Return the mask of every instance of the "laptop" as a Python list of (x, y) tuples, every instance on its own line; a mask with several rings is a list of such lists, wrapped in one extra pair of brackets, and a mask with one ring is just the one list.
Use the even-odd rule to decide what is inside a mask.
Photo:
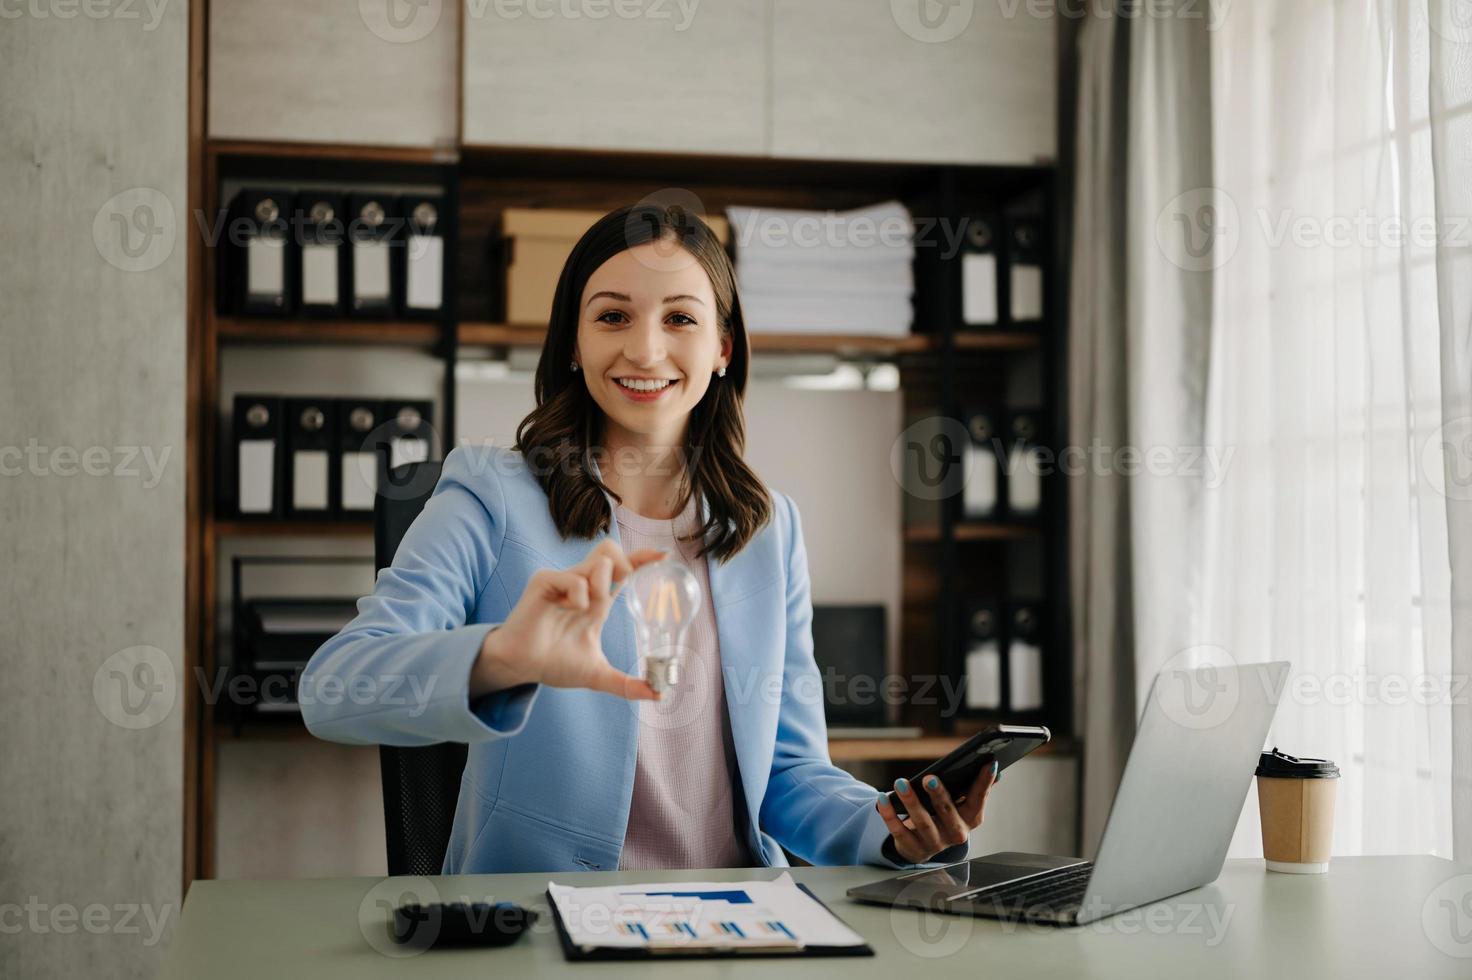
[(1208, 884), (1219, 876), (1290, 666), (1282, 662), (1163, 670), (1154, 680), (1094, 863), (1071, 857), (1002, 852), (940, 868), (917, 871), (850, 889), (847, 896), (860, 902), (1064, 925), (1082, 925)]
[(852, 604), (848, 605), (814, 605), (812, 631), (815, 658), (823, 683), (826, 719), (829, 738), (918, 738), (922, 733), (919, 727), (889, 725), (882, 683), (885, 675), (886, 631), (885, 606), (876, 604)]

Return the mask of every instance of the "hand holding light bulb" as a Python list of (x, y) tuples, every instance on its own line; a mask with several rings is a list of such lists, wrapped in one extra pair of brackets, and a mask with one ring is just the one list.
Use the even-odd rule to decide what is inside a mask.
[(544, 568), (535, 573), (506, 620), (487, 634), (470, 673), (470, 698), (528, 683), (541, 683), (556, 687), (592, 689), (634, 700), (658, 700), (659, 692), (643, 680), (624, 673), (608, 663), (601, 646), (601, 634), (616, 594), (613, 585), (626, 581), (635, 571), (659, 561), (666, 552), (647, 548), (626, 555), (614, 540), (605, 539), (579, 564), (566, 570)]

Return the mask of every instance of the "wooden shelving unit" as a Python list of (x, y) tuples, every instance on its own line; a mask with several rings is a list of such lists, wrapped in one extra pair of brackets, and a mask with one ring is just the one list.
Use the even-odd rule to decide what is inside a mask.
[[(916, 213), (943, 214), (995, 208), (1018, 194), (1048, 197), (1054, 177), (1049, 169), (735, 159), (655, 153), (590, 153), (492, 148), (428, 149), (203, 140), (196, 161), (199, 202), (206, 213), (218, 213), (222, 180), (230, 174), (264, 174), (281, 181), (303, 173), (313, 180), (350, 181), (343, 173), (413, 174), (416, 181), (443, 183), (454, 229), (447, 254), (458, 257), (449, 309), (443, 321), (255, 319), (216, 313), (215, 254), (206, 248), (191, 272), (191, 320), (193, 440), (190, 477), (197, 502), (189, 528), (198, 580), (189, 597), (191, 664), (210, 672), (216, 663), (219, 555), (239, 538), (342, 539), (372, 536), (368, 522), (240, 521), (218, 513), (215, 482), (220, 451), (220, 360), (233, 348), (260, 345), (386, 347), (444, 359), (445, 444), (453, 444), (454, 366), (462, 347), (520, 350), (541, 348), (546, 328), (502, 323), (487, 242), (497, 240), (501, 210), (513, 206), (611, 209), (672, 185), (690, 189), (713, 214), (732, 204), (842, 210), (892, 198), (905, 201)], [(899, 364), (906, 409), (958, 413), (971, 391), (1001, 390), (1013, 359), (1034, 358), (1055, 369), (1061, 326), (1055, 317), (1042, 332), (1008, 330), (968, 331), (956, 327), (958, 302), (934, 271), (920, 276), (917, 265), (916, 321), (926, 332), (898, 338), (834, 334), (751, 334), (752, 351), (764, 354), (828, 354), (856, 360), (889, 360)], [(903, 527), (902, 671), (913, 676), (954, 671), (955, 618), (961, 590), (1007, 590), (1000, 554), (1015, 546), (1046, 547), (1053, 563), (1061, 553), (1061, 512), (1036, 525), (961, 522), (943, 511), (939, 518)], [(191, 697), (186, 779), (193, 846), (186, 876), (207, 877), (213, 873), (215, 739), (310, 737), (287, 718), (243, 725), (239, 732), (196, 697)], [(907, 709), (903, 721), (931, 733), (918, 740), (834, 739), (829, 752), (839, 762), (907, 762), (938, 757), (962, 739), (967, 724), (940, 717), (938, 708)], [(1051, 751), (1073, 750), (1064, 728)], [(1063, 578), (1054, 564), (1049, 587)]]
[[(322, 345), (356, 348), (396, 348), (407, 354), (436, 357), (443, 362), (442, 404), (447, 416), (440, 428), (447, 443), (453, 440), (455, 336), (453, 311), (437, 320), (256, 318), (222, 314), (216, 295), (218, 251), (207, 246), (191, 265), (191, 420), (190, 483), (195, 499), (189, 530), (195, 576), (187, 610), (190, 666), (214, 677), (222, 642), (218, 622), (221, 599), (218, 564), (223, 553), (244, 540), (267, 538), (280, 541), (372, 539), (371, 521), (237, 520), (224, 511), (217, 485), (221, 454), (227, 444), (220, 367), (232, 349), (260, 346), (292, 347)], [(222, 186), (227, 179), (259, 178), (277, 184), (302, 176), (335, 182), (403, 182), (444, 185), (451, 203), (458, 154), (437, 149), (201, 140), (192, 166), (201, 213), (223, 215)], [(185, 881), (212, 876), (214, 867), (216, 746), (218, 738), (309, 738), (299, 719), (272, 717), (236, 725), (190, 685), (186, 689), (186, 827)]]
[[(202, 234), (188, 234), (189, 278), (185, 671), (215, 669), (217, 643), (218, 565), (222, 551), (248, 538), (346, 540), (371, 536), (368, 522), (246, 522), (222, 516), (216, 484), (223, 437), (220, 412), (222, 358), (247, 347), (320, 345), (399, 348), (405, 356), (438, 356), (445, 365), (442, 430), (453, 444), (455, 363), (460, 346), (526, 350), (541, 347), (544, 329), (505, 324), (492, 287), (499, 271), (486, 245), (499, 234), (500, 213), (507, 207), (610, 209), (674, 187), (693, 195), (713, 214), (732, 204), (842, 210), (898, 198), (918, 214), (1001, 213), (1008, 202), (1029, 196), (1057, 200), (1059, 187), (1051, 167), (977, 166), (471, 145), (399, 146), (209, 138), (210, 4), (189, 5), (189, 213), (219, 217), (222, 179), (242, 173), (284, 181), (341, 182), (351, 173), (410, 175), (415, 183), (447, 185), (447, 215), (455, 226), (447, 252), (459, 257), (443, 323), (354, 320), (259, 320), (218, 315), (215, 254)], [(917, 279), (917, 335), (901, 338), (787, 334), (753, 334), (752, 350), (767, 354), (830, 354), (857, 360), (891, 360), (899, 366), (906, 410), (954, 414), (972, 392), (1003, 390), (1006, 372), (996, 366), (1032, 357), (1057, 367), (1062, 347), (1062, 275), (1052, 276), (1049, 320), (1042, 332), (961, 330), (958, 292), (933, 274)], [(913, 675), (951, 671), (958, 591), (1006, 589), (1005, 556), (1012, 549), (1045, 547), (1060, 606), (1066, 605), (1062, 514), (1040, 527), (958, 522), (946, 512), (904, 529), (900, 634), (904, 671)], [(215, 740), (237, 736), (191, 683), (184, 691), (185, 832), (184, 887), (197, 877), (212, 877), (215, 825)], [(936, 757), (959, 742), (972, 720), (962, 720), (947, 734), (937, 713), (926, 708), (901, 719), (930, 733), (919, 740), (832, 740), (829, 750), (837, 761), (908, 761)], [(242, 727), (240, 738), (311, 738), (301, 726), (276, 718)], [(1065, 733), (1050, 750), (1072, 750)], [(1066, 621), (1059, 620), (1057, 641), (1067, 637)]]

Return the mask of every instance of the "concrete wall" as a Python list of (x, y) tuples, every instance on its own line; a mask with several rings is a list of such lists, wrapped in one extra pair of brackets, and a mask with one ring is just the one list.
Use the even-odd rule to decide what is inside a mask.
[(182, 843), (182, 693), (178, 674), (183, 646), (184, 584), (187, 3), (8, 6), (0, 27), (0, 359), (0, 758), (0, 977), (153, 977), (179, 912)]

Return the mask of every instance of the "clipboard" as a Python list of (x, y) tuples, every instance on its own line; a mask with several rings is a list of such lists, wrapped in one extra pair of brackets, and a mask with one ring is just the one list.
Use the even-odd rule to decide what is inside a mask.
[[(625, 960), (689, 959), (712, 958), (785, 958), (847, 956), (875, 956), (873, 948), (867, 943), (839, 946), (810, 945), (787, 949), (751, 948), (729, 948), (725, 949), (666, 947), (657, 949), (609, 947), (588, 948), (574, 943), (567, 929), (550, 889), (545, 894), (566, 960), (570, 962), (591, 962)], [(836, 914), (803, 883), (795, 882), (796, 886), (834, 918), (847, 926)]]

